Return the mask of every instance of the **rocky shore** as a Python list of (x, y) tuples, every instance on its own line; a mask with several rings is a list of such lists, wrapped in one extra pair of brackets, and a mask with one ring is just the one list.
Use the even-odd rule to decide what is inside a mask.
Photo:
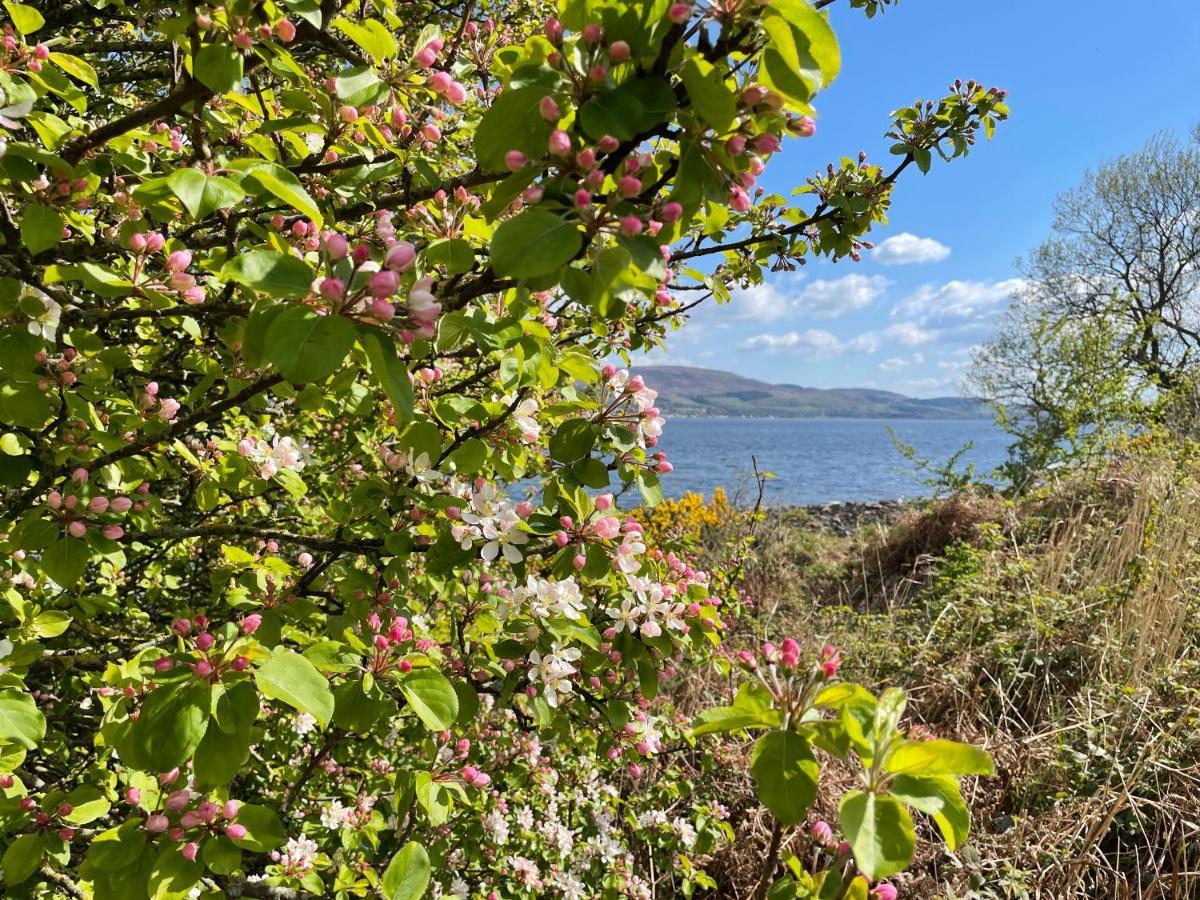
[(912, 505), (913, 501), (905, 500), (881, 500), (863, 502), (849, 501), (805, 506), (798, 508), (812, 524), (841, 536), (849, 535), (861, 527), (880, 522), (892, 521), (904, 510)]

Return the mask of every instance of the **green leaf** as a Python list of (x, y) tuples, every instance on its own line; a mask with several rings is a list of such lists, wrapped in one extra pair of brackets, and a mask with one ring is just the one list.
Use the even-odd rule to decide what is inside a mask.
[(151, 869), (146, 887), (149, 900), (184, 900), (203, 875), (204, 867), (200, 860), (188, 860), (180, 851), (180, 847), (172, 842), (164, 841)]
[(138, 717), (133, 723), (126, 737), (118, 748), (123, 760), (135, 768), (154, 773), (165, 772), (182, 765), (193, 756), (208, 727), (211, 713), (211, 686), (204, 682), (193, 681), (178, 685), (161, 686), (152, 691), (141, 705)]
[(596, 438), (594, 429), (591, 423), (584, 419), (570, 419), (559, 426), (549, 440), (549, 451), (552, 458), (558, 462), (571, 463), (588, 455), (594, 446)]
[(103, 298), (110, 299), (127, 295), (132, 289), (132, 283), (111, 269), (94, 263), (81, 263), (67, 266), (52, 265), (45, 267), (45, 279), (47, 283), (55, 283), (63, 281), (77, 281), (83, 283), (87, 288)]
[(247, 830), (247, 835), (233, 842), (240, 848), (259, 853), (265, 853), (281, 845), (286, 838), (286, 833), (278, 815), (274, 810), (262, 806), (246, 804), (240, 807), (234, 821), (244, 826)]
[(835, 34), (824, 16), (813, 9), (806, 0), (779, 0), (764, 11), (762, 25), (768, 36), (768, 43), (762, 55), (760, 65), (760, 81), (793, 102), (792, 107), (807, 111), (807, 105), (816, 93), (829, 85), (840, 71), (840, 51)]
[(34, 749), (45, 736), (46, 722), (44, 715), (38, 708), (33, 698), (26, 692), (10, 688), (0, 689), (0, 741), (7, 743), (16, 743), (30, 750)]
[(83, 574), (92, 555), (85, 540), (68, 537), (57, 540), (42, 554), (41, 565), (44, 573), (64, 588), (71, 588)]
[(367, 18), (360, 24), (343, 17), (338, 17), (332, 24), (377, 62), (381, 62), (397, 55), (398, 49), (395, 38), (378, 19)]
[(359, 66), (346, 71), (335, 78), (335, 92), (337, 97), (349, 105), (359, 108), (381, 102), (388, 94), (390, 89), (386, 83), (381, 80), (372, 66)]
[(83, 825), (94, 821), (106, 815), (111, 807), (110, 802), (101, 789), (93, 785), (81, 785), (70, 792), (65, 800), (72, 806), (72, 811), (64, 816), (64, 820), (74, 825)]
[(427, 264), (444, 266), (449, 274), (460, 274), (468, 272), (473, 268), (475, 260), (474, 250), (468, 241), (461, 239), (448, 239), (434, 242), (425, 250), (425, 260)]
[(99, 79), (96, 69), (80, 57), (57, 51), (51, 51), (50, 61), (69, 75), (94, 88), (99, 88)]
[(625, 142), (634, 136), (636, 126), (642, 114), (641, 103), (633, 95), (617, 90), (596, 95), (582, 105), (579, 112), (580, 122), (586, 134), (596, 140), (609, 135)]
[(64, 221), (57, 210), (39, 203), (30, 203), (24, 207), (21, 214), (20, 231), (22, 242), (29, 251), (35, 255), (56, 245), (63, 239)]
[(880, 796), (872, 792), (850, 791), (842, 799), (839, 811), (839, 820), (842, 830), (851, 846), (858, 869), (872, 881), (902, 872), (911, 861), (916, 847), (914, 826), (911, 817), (899, 801), (887, 796)]
[(688, 59), (682, 67), (681, 76), (692, 104), (702, 119), (720, 134), (728, 130), (737, 112), (737, 96), (726, 82), (724, 69), (715, 67), (705, 59), (696, 56)]
[(500, 225), (496, 231), (491, 244), (492, 261), (496, 274), (503, 277), (534, 278), (552, 273), (569, 262), (582, 247), (583, 239), (576, 221), (570, 217), (566, 218), (542, 209), (530, 209)]
[(970, 745), (947, 740), (938, 739), (923, 741), (905, 741), (898, 745), (884, 762), (884, 768), (888, 773), (915, 775), (993, 775), (994, 769), (990, 755), (981, 749)]
[(410, 671), (400, 683), (400, 689), (409, 704), (429, 731), (440, 731), (448, 729), (453, 725), (458, 715), (458, 698), (453, 686), (445, 676), (435, 669), (426, 668)]
[(264, 696), (284, 702), (296, 709), (311, 715), (324, 727), (328, 724), (334, 710), (334, 699), (327, 680), (307, 659), (291, 650), (280, 649), (256, 669), (254, 675), (256, 684)]
[(274, 296), (289, 297), (302, 297), (310, 292), (314, 274), (311, 268), (303, 261), (291, 255), (270, 250), (259, 249), (237, 255), (223, 266), (221, 273), (223, 278), (234, 281), (245, 287)]
[(249, 757), (253, 734), (248, 730), (230, 733), (218, 727), (210, 727), (197, 748), (193, 762), (193, 773), (198, 784), (215, 787), (227, 784), (232, 780)]
[(428, 855), (424, 847), (416, 842), (408, 842), (392, 859), (383, 876), (381, 884), (385, 900), (417, 900), (424, 895), (431, 878), (431, 868)]
[(284, 167), (271, 163), (260, 163), (247, 170), (247, 174), (255, 180), (266, 190), (307, 217), (319, 228), (323, 225), (323, 217), (318, 205), (304, 188), (296, 176)]
[(487, 171), (506, 171), (505, 157), (508, 151), (515, 149), (535, 159), (545, 155), (553, 125), (545, 120), (540, 113), (540, 101), (551, 93), (549, 89), (539, 84), (532, 84), (505, 91), (495, 101), (491, 108), (482, 116), (474, 136), (474, 150), (480, 167)]
[(220, 176), (209, 176), (197, 169), (188, 167), (174, 170), (167, 178), (167, 184), (184, 205), (193, 219), (199, 219), (219, 209), (231, 208), (245, 197), (245, 193), (235, 182)]
[(201, 850), (201, 858), (207, 868), (214, 873), (220, 875), (230, 875), (241, 865), (242, 852), (232, 840), (224, 836), (219, 836), (205, 841)]
[(14, 886), (23, 882), (31, 876), (41, 866), (44, 850), (41, 835), (29, 833), (18, 836), (8, 847), (0, 863), (0, 868), (3, 872), (5, 885)]
[(320, 315), (309, 307), (301, 304), (289, 304), (287, 308), (272, 321), (267, 331), (263, 350), (265, 359), (291, 382), (301, 384), (322, 381), (338, 369), (354, 344), (355, 335), (354, 326), (349, 320), (337, 315)]
[(695, 719), (691, 731), (693, 736), (711, 733), (721, 733), (755, 727), (779, 727), (782, 718), (781, 714), (773, 708), (769, 694), (764, 696), (765, 690), (752, 682), (744, 682), (739, 689), (733, 705), (725, 707), (717, 707), (706, 710)]
[(232, 90), (241, 83), (243, 76), (243, 60), (241, 54), (231, 42), (225, 39), (203, 46), (193, 61), (193, 74), (202, 83), (216, 93), (225, 93)]
[(967, 839), (970, 826), (970, 813), (962, 797), (958, 782), (951, 776), (937, 776), (917, 777), (901, 775), (893, 779), (889, 786), (889, 795), (903, 803), (933, 817), (949, 850), (954, 851)]
[(775, 731), (762, 736), (756, 743), (752, 754), (750, 771), (756, 785), (758, 798), (784, 826), (789, 826), (801, 821), (816, 795), (819, 766), (805, 739), (795, 732)]
[(398, 420), (398, 424), (404, 424), (412, 419), (415, 400), (411, 378), (404, 362), (397, 356), (394, 345), (389, 337), (373, 329), (365, 330), (360, 331), (359, 340), (366, 352), (372, 376), (383, 389), (390, 400)]
[(5, 6), (16, 30), (23, 36), (31, 34), (42, 28), (45, 23), (45, 19), (37, 9), (31, 6), (11, 0), (5, 0)]

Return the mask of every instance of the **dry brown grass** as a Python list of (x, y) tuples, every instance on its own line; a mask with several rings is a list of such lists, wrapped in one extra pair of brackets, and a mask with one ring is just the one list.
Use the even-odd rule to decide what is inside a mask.
[[(900, 684), (910, 692), (912, 717), (943, 735), (985, 744), (996, 759), (998, 776), (966, 785), (976, 831), (968, 846), (952, 857), (929, 840), (902, 884), (906, 897), (1200, 898), (1200, 661), (1197, 657), (1200, 592), (1200, 469), (1191, 458), (1139, 451), (1119, 458), (1102, 471), (1080, 474), (1015, 505), (985, 494), (951, 497), (843, 539), (805, 529), (797, 517), (774, 512), (763, 525), (756, 562), (746, 574), (758, 616), (742, 623), (734, 644), (788, 633), (843, 645), (852, 675), (871, 685)], [(725, 773), (740, 843), (713, 861), (725, 897), (746, 897), (766, 845), (770, 825), (753, 803), (749, 782), (733, 757)], [(827, 770), (814, 814), (835, 821), (834, 805), (848, 775), (835, 765)], [(685, 682), (681, 698), (692, 711), (722, 699), (723, 684)]]

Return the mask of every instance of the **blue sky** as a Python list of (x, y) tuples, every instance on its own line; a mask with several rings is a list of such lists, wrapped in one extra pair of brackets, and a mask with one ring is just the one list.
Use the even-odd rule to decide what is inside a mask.
[(981, 141), (967, 158), (935, 165), (927, 176), (910, 169), (899, 180), (888, 227), (872, 233), (880, 252), (857, 263), (810, 262), (798, 275), (782, 274), (726, 305), (701, 308), (652, 360), (727, 370), (768, 381), (823, 387), (874, 386), (922, 397), (955, 393), (971, 348), (986, 337), (1017, 281), (1014, 260), (1048, 236), (1054, 195), (1077, 184), (1083, 171), (1115, 155), (1135, 150), (1154, 132), (1169, 128), (1183, 137), (1200, 117), (1190, 93), (1200, 71), (1200, 21), (1195, 0), (1154, 0), (1152, 14), (1129, 0), (907, 0), (871, 21), (839, 0), (830, 16), (842, 44), (843, 74), (818, 100), (818, 134), (809, 140), (793, 140), (769, 165), (762, 185), (784, 194), (830, 160), (865, 150), (875, 162), (889, 166), (885, 132), (890, 110), (921, 98), (938, 99), (957, 76), (1008, 89), (1012, 114), (991, 142)]

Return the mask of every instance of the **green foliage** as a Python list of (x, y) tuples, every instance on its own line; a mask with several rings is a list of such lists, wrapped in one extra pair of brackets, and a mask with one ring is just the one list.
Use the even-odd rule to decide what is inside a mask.
[[(618, 495), (660, 502), (670, 465), (655, 447), (664, 425), (653, 390), (614, 362), (660, 345), (691, 307), (673, 292), (700, 288), (723, 302), (735, 286), (810, 256), (851, 257), (888, 211), (894, 177), (939, 149), (950, 158), (1007, 115), (1002, 92), (959, 86), (937, 106), (901, 109), (895, 169), (846, 162), (807, 181), (793, 208), (772, 196), (755, 208), (747, 190), (786, 140), (812, 133), (811, 104), (839, 73), (842, 53), (826, 16), (802, 0), (717, 9), (615, 0), (563, 0), (554, 21), (535, 3), (492, 4), (486, 15), (438, 3), (235, 0), (215, 7), (180, 1), (25, 5), (9, 0), (0, 84), (0, 562), (0, 862), (8, 894), (169, 900), (193, 895), (450, 896), (501, 882), (512, 896), (640, 893), (645, 874), (582, 850), (593, 840), (641, 861), (684, 896), (716, 887), (705, 860), (735, 837), (716, 797), (690, 802), (668, 746), (700, 738), (702, 765), (715, 766), (706, 733), (763, 729), (750, 767), (764, 804), (793, 828), (814, 802), (820, 753), (869, 755), (861, 713), (876, 702), (866, 691), (813, 695), (809, 719), (757, 684), (685, 733), (675, 724), (668, 685), (675, 668), (708, 665), (739, 608), (726, 594), (738, 575), (677, 566), (683, 546), (646, 536), (616, 507)], [(953, 778), (968, 763), (904, 770), (912, 797), (961, 839), (961, 808), (921, 779)], [(624, 798), (651, 765), (655, 800), (679, 812), (662, 823)], [(514, 818), (518, 798), (542, 819), (537, 828)], [(885, 791), (890, 774), (875, 765), (871, 791)]]

